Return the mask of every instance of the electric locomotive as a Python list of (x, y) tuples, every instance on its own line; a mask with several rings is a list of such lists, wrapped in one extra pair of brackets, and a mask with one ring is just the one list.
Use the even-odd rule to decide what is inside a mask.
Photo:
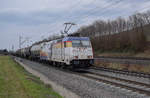
[(88, 67), (92, 65), (94, 63), (93, 54), (92, 46), (89, 38), (87, 37), (63, 37), (65, 38), (54, 40), (55, 41), (46, 42), (43, 46), (41, 53), (41, 59), (50, 60), (48, 61), (53, 62), (54, 65), (58, 64), (63, 65), (65, 64), (66, 66), (79, 67)]

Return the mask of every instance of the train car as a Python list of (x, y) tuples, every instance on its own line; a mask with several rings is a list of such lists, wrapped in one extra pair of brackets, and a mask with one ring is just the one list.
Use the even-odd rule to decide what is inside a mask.
[(40, 54), (43, 47), (44, 43), (42, 43), (38, 44), (32, 45), (29, 51), (30, 51), (30, 58), (34, 60), (40, 60)]
[(22, 48), (21, 51), (21, 55), (20, 56), (24, 58), (26, 57), (25, 48)]
[(31, 54), (30, 49), (32, 47), (26, 47), (24, 51), (25, 56), (24, 54), (25, 59), (26, 58), (29, 58)]
[(29, 53), (30, 47), (26, 47), (26, 48), (19, 49), (13, 54), (20, 57), (27, 58), (30, 56), (30, 51)]
[(21, 55), (21, 49), (18, 49), (15, 54), (16, 56), (20, 57)]

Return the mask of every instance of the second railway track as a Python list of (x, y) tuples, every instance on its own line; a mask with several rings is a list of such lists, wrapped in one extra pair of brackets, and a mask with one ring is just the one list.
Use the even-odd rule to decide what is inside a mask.
[(108, 62), (114, 63), (127, 64), (136, 64), (144, 66), (146, 66), (150, 64), (150, 58), (146, 58), (132, 57), (95, 57), (97, 58), (93, 58), (97, 61), (101, 61), (106, 62), (110, 63)]
[(92, 79), (99, 82), (108, 84), (113, 87), (115, 88), (119, 88), (123, 90), (124, 91), (128, 91), (135, 92), (139, 94), (144, 94), (146, 96), (150, 96), (150, 85), (148, 84), (146, 84), (134, 81), (123, 79), (109, 76), (95, 73), (91, 72), (87, 72), (87, 73), (78, 74), (80, 75), (87, 78)]
[(150, 78), (150, 74), (143, 73), (137, 72), (128, 71), (124, 70), (119, 70), (110, 68), (98, 67), (92, 67), (91, 69), (103, 71), (115, 73), (120, 74), (128, 75), (138, 77), (146, 78)]

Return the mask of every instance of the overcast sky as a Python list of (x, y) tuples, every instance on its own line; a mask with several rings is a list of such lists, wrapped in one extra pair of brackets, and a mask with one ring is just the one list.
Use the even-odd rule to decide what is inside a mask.
[[(12, 45), (14, 45), (16, 50), (18, 48), (18, 44), (19, 36), (23, 36), (23, 41), (26, 37), (30, 38), (30, 41), (34, 42), (47, 37), (54, 34), (59, 34), (60, 30), (64, 29), (63, 23), (66, 22), (75, 22), (77, 25), (73, 27), (72, 32), (78, 29), (80, 26), (87, 25), (93, 22), (94, 20), (101, 19), (107, 20), (108, 19), (114, 19), (120, 16), (126, 17), (127, 16), (131, 15), (136, 12), (142, 12), (146, 11), (150, 9), (150, 0), (0, 0), (0, 49), (5, 49), (3, 48), (11, 49)], [(28, 46), (26, 42), (22, 47)]]

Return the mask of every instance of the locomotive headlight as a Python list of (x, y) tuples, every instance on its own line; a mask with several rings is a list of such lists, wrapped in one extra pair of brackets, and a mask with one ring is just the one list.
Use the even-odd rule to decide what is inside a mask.
[(92, 59), (92, 56), (90, 55), (87, 57), (90, 59)]
[(78, 56), (74, 56), (75, 59), (78, 59)]

